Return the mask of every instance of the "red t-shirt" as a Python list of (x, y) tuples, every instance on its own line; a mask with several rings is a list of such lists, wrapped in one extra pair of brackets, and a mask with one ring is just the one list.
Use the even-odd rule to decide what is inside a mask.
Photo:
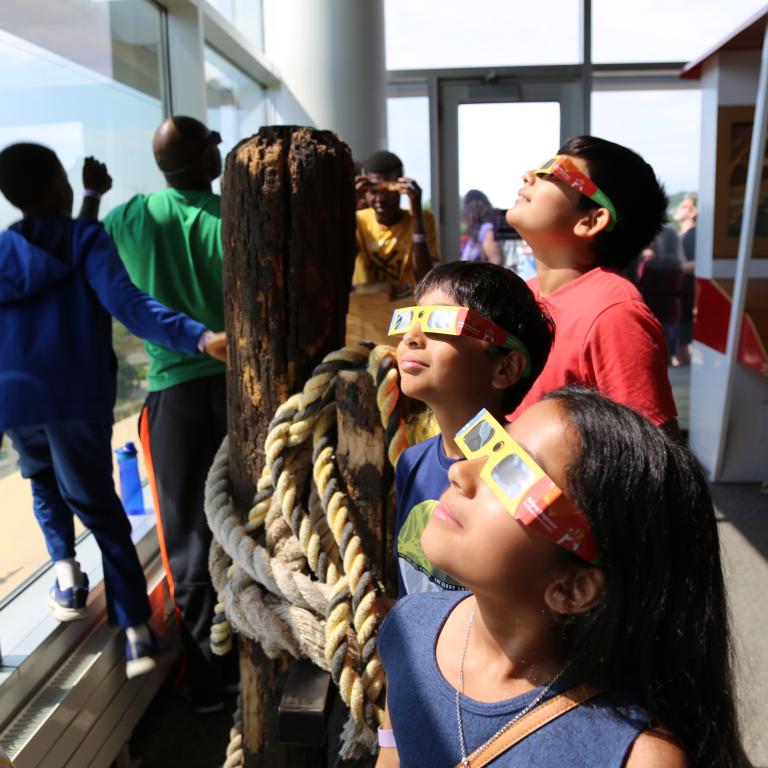
[(589, 271), (543, 298), (539, 296), (539, 279), (534, 278), (528, 282), (529, 287), (549, 310), (555, 323), (555, 340), (545, 367), (520, 405), (508, 418), (512, 420), (547, 393), (571, 383), (579, 383), (593, 387), (612, 400), (636, 410), (658, 425), (676, 418), (677, 414), (667, 371), (668, 354), (663, 330), (635, 287), (618, 273), (599, 267)]

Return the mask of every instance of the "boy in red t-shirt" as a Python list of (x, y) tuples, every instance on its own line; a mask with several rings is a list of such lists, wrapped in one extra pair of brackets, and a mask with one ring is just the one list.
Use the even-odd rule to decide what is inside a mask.
[(523, 175), (524, 184), (513, 207), (506, 214), (507, 220), (533, 248), (539, 276), (528, 283), (533, 293), (547, 305), (556, 325), (555, 341), (547, 363), (523, 401), (508, 418), (512, 420), (548, 392), (574, 382), (594, 387), (606, 396), (643, 414), (653, 423), (677, 433), (676, 410), (667, 371), (668, 356), (663, 330), (634, 286), (619, 274), (659, 232), (666, 217), (667, 197), (651, 166), (626, 147), (588, 135), (570, 138), (550, 161)]

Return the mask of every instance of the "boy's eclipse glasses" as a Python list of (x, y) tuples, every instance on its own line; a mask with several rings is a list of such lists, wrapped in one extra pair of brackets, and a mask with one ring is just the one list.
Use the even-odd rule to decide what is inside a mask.
[(593, 181), (581, 171), (577, 167), (567, 155), (555, 155), (532, 172), (537, 175), (552, 175), (569, 186), (595, 202), (598, 206), (606, 208), (610, 212), (611, 221), (606, 230), (611, 231), (619, 219), (614, 205), (605, 193), (601, 191)]
[(480, 476), (514, 518), (554, 543), (593, 564), (598, 562), (598, 550), (587, 518), (522, 447), (512, 438), (487, 410), (483, 409), (455, 435), (455, 440), (463, 455), (470, 460), (487, 457)]
[(388, 332), (389, 336), (403, 334), (410, 330), (418, 323), (423, 333), (436, 333), (456, 336), (461, 335), (493, 344), (508, 349), (515, 349), (524, 353), (526, 361), (522, 376), (528, 377), (531, 372), (530, 354), (523, 342), (480, 314), (466, 307), (445, 305), (432, 305), (399, 308), (394, 310)]

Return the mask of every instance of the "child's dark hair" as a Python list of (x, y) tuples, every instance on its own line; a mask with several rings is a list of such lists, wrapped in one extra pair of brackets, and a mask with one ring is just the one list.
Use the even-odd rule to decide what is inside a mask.
[[(557, 153), (581, 158), (586, 161), (589, 177), (613, 201), (619, 220), (611, 231), (603, 230), (594, 239), (594, 251), (598, 265), (611, 268), (624, 269), (657, 235), (666, 219), (668, 200), (662, 184), (657, 179), (653, 168), (636, 153), (624, 146), (594, 136), (576, 136), (567, 140)], [(598, 207), (597, 203), (585, 196), (581, 196), (578, 205), (581, 209)]]
[(384, 150), (373, 153), (364, 164), (366, 173), (374, 173), (386, 177), (401, 177), (404, 173), (403, 164), (400, 158), (392, 152)]
[(32, 209), (39, 204), (41, 196), (54, 177), (61, 166), (57, 156), (50, 148), (34, 143), (17, 143), (7, 147), (0, 152), (0, 191), (12, 205), (24, 211)]
[[(530, 355), (531, 373), (523, 377), (505, 391), (504, 407), (510, 412), (516, 408), (540, 373), (546, 363), (554, 338), (554, 324), (546, 309), (540, 304), (522, 279), (513, 272), (497, 265), (485, 263), (456, 261), (435, 266), (416, 286), (416, 301), (432, 290), (442, 290), (449, 294), (458, 305), (467, 307), (479, 313), (519, 339), (524, 343)], [(493, 345), (488, 350), (489, 356), (496, 357), (509, 353), (508, 349)]]
[(579, 456), (567, 470), (568, 493), (590, 520), (597, 542), (605, 581), (605, 595), (600, 605), (589, 613), (572, 616), (562, 622), (562, 632), (574, 669), (582, 679), (610, 690), (630, 691), (650, 713), (656, 725), (665, 727), (682, 743), (692, 767), (729, 768), (738, 764), (739, 742), (732, 687), (731, 650), (728, 615), (715, 515), (708, 485), (698, 464), (689, 450), (638, 414), (583, 387), (571, 386), (546, 395), (561, 406), (580, 442)]

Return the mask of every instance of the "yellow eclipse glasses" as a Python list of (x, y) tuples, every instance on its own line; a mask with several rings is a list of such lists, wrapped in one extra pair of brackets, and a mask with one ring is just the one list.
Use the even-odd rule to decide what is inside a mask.
[(599, 189), (595, 183), (578, 168), (567, 155), (555, 155), (532, 172), (537, 175), (552, 175), (579, 192), (592, 200), (598, 205), (607, 209), (610, 213), (611, 221), (607, 228), (610, 232), (618, 221), (618, 217), (615, 207), (606, 194)]
[(515, 349), (524, 353), (526, 361), (522, 376), (528, 377), (531, 372), (530, 354), (522, 341), (478, 313), (466, 307), (446, 305), (433, 305), (431, 306), (418, 306), (395, 309), (389, 326), (388, 335), (398, 335), (408, 332), (418, 323), (423, 333), (436, 333), (456, 336), (461, 335), (496, 345), (508, 349)]
[(483, 409), (455, 435), (455, 440), (466, 459), (488, 458), (481, 471), (481, 477), (514, 518), (560, 546), (593, 564), (598, 561), (598, 550), (587, 518), (522, 447), (512, 438), (487, 410)]

